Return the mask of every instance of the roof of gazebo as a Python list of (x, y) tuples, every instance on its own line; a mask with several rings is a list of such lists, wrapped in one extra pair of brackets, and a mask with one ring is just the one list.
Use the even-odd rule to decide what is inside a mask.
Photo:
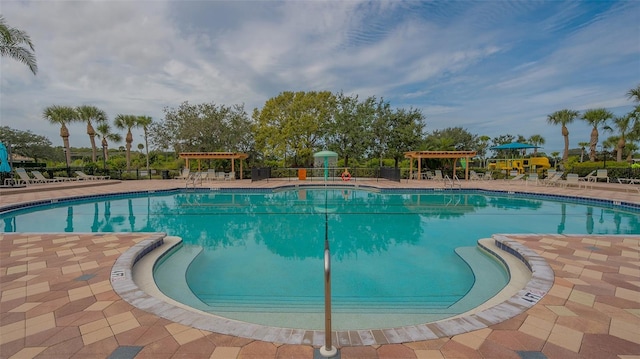
[(422, 158), (444, 158), (448, 159), (453, 158), (465, 158), (472, 157), (476, 156), (477, 152), (475, 151), (411, 151), (409, 152), (405, 152), (405, 158), (419, 159)]
[(179, 154), (179, 157), (185, 159), (244, 159), (248, 158), (248, 154), (244, 153), (224, 152), (184, 152)]

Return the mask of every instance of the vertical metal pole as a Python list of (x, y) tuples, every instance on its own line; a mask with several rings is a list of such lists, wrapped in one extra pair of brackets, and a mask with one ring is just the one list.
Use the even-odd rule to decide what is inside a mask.
[(324, 260), (324, 271), (325, 303), (325, 345), (319, 349), (322, 356), (327, 358), (335, 356), (337, 353), (337, 349), (332, 344), (331, 317), (331, 276), (330, 251), (328, 237), (328, 221), (327, 198), (327, 192), (325, 188), (325, 237)]

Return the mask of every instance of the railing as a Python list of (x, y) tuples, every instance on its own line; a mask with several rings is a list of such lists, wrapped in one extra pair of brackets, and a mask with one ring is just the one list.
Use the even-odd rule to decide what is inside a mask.
[(460, 181), (457, 176), (453, 175), (455, 176), (452, 178), (451, 178), (447, 175), (444, 176), (445, 187), (449, 187), (452, 188), (456, 187), (461, 188), (462, 186), (461, 182)]

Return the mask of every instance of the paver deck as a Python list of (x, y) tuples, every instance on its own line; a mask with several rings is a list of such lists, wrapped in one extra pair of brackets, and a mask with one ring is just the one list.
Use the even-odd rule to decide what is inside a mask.
[[(2, 233), (0, 239), (0, 358), (314, 358), (314, 347), (307, 345), (290, 345), (259, 341), (215, 333), (172, 322), (131, 306), (114, 292), (110, 282), (111, 268), (121, 253), (150, 235), (142, 233), (60, 234)], [(444, 338), (399, 344), (340, 347), (341, 358), (601, 358), (640, 359), (640, 236), (539, 235), (508, 235), (513, 239), (525, 245), (546, 259), (555, 272), (555, 281), (550, 291), (539, 303), (520, 315), (484, 329)], [(113, 181), (107, 185), (86, 187), (72, 184), (39, 185), (38, 190), (0, 190), (0, 206), (43, 199), (102, 193), (184, 187), (184, 182), (152, 180), (123, 182)], [(640, 195), (615, 184), (588, 189), (547, 187), (497, 181), (463, 183), (463, 187), (551, 193), (598, 198), (640, 203)], [(273, 187), (284, 183), (280, 181), (228, 181), (210, 183), (214, 187)], [(443, 185), (425, 181), (393, 182), (381, 181), (357, 183), (387, 187), (420, 188)]]

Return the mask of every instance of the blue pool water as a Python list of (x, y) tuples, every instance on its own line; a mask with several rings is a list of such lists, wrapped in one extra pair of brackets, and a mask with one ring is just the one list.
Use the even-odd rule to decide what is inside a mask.
[[(499, 233), (640, 234), (639, 212), (606, 205), (549, 200), (534, 197), (467, 191), (411, 192), (393, 191), (379, 193), (365, 190), (331, 188), (301, 189), (273, 192), (209, 191), (143, 194), (53, 203), (33, 210), (19, 210), (0, 216), (6, 232), (132, 232), (160, 231), (183, 238), (183, 245), (176, 253), (163, 259), (155, 270), (157, 285), (168, 295), (195, 307), (231, 318), (267, 324), (309, 328), (307, 316), (321, 313), (323, 308), (323, 254), (325, 234), (330, 243), (332, 256), (334, 311), (353, 321), (364, 315), (378, 318), (380, 325), (388, 327), (390, 314), (409, 325), (445, 317), (468, 310), (497, 293), (507, 282), (508, 276), (497, 262), (479, 252), (475, 241)], [(188, 286), (175, 286), (176, 280), (185, 280)], [(471, 291), (475, 301), (462, 300)]]

